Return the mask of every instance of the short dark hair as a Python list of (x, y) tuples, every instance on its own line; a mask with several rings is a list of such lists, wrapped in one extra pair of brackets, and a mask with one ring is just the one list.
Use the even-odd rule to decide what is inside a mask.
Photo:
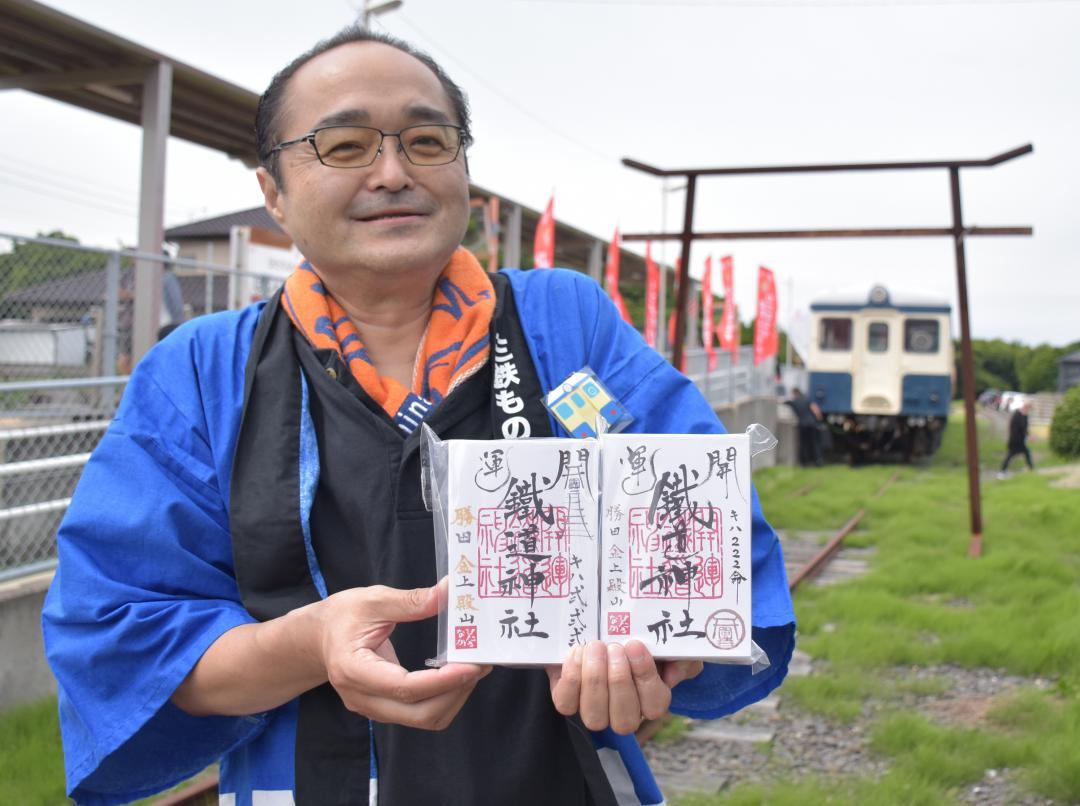
[(408, 43), (391, 35), (354, 25), (343, 29), (333, 36), (320, 42), (294, 60), (275, 75), (259, 100), (255, 120), (255, 139), (259, 163), (269, 171), (278, 185), (282, 185), (278, 155), (273, 149), (280, 139), (281, 112), (285, 90), (289, 81), (298, 69), (317, 56), (342, 45), (354, 43), (375, 42), (393, 47), (419, 60), (433, 72), (440, 82), (449, 99), (462, 130), (463, 148), (472, 143), (468, 99), (463, 91), (431, 56)]

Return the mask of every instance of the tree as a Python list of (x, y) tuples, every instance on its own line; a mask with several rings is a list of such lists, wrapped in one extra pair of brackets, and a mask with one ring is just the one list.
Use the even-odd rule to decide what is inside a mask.
[(1057, 388), (1058, 359), (1065, 354), (1063, 350), (1044, 344), (1028, 351), (1019, 369), (1020, 392), (1033, 393), (1045, 391), (1053, 391)]
[(1075, 457), (1080, 456), (1080, 387), (1074, 387), (1065, 395), (1064, 399), (1055, 412), (1051, 425), (1050, 436), (1050, 445), (1055, 452), (1064, 457)]
[[(0, 300), (14, 292), (46, 282), (103, 269), (108, 258), (105, 254), (71, 249), (56, 245), (48, 245), (31, 242), (16, 242), (11, 252), (0, 255)], [(39, 233), (37, 237), (48, 238), (78, 244), (78, 239), (59, 231)]]

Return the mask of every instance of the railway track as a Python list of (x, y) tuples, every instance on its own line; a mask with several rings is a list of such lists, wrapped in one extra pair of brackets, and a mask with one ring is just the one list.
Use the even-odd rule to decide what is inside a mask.
[[(800, 584), (821, 574), (839, 551), (844, 540), (855, 528), (866, 514), (866, 508), (860, 508), (812, 558), (795, 573), (789, 581), (789, 590), (793, 593)], [(872, 496), (871, 500), (879, 499), (900, 476), (900, 471), (896, 471)]]

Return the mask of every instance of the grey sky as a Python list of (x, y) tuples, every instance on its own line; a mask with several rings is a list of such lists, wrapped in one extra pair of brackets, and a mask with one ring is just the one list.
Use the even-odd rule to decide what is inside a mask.
[[(968, 253), (974, 335), (1061, 344), (1080, 336), (1080, 2), (908, 3), (587, 2), (539, 0), (405, 0), (404, 8), (381, 19), (384, 28), (430, 51), (471, 96), (477, 141), (469, 158), (475, 181), (539, 209), (554, 189), (556, 217), (606, 238), (618, 222), (624, 231), (660, 229), (661, 182), (621, 167), (623, 155), (664, 167), (963, 158), (982, 158), (1033, 141), (1035, 153), (998, 168), (963, 173), (964, 211), (968, 225), (1034, 225), (1035, 237), (970, 239)], [(138, 129), (18, 91), (0, 95), (0, 230), (28, 233), (59, 227), (92, 244), (133, 243), (140, 141)], [(60, 9), (258, 92), (290, 58), (356, 17), (345, 0), (150, 3), (131, 0), (56, 0)], [(949, 225), (947, 174), (929, 173), (703, 179), (699, 186), (698, 229)], [(694, 246), (694, 274), (708, 253), (735, 255), (737, 301), (745, 317), (752, 315), (756, 267), (762, 263), (777, 272), (781, 316), (829, 288), (884, 284), (955, 298), (953, 251), (948, 239), (702, 243)], [(172, 140), (168, 159), (166, 219), (171, 224), (261, 203), (253, 173), (206, 149)], [(681, 219), (682, 193), (668, 197), (668, 228)]]

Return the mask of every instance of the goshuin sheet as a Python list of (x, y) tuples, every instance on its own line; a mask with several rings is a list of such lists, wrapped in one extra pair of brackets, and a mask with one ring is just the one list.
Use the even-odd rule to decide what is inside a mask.
[(610, 642), (643, 641), (655, 657), (706, 659), (749, 664), (751, 649), (751, 480), (749, 436), (743, 435), (615, 435), (602, 436), (602, 478), (601, 638)]
[(599, 532), (598, 520), (599, 446), (594, 439), (545, 439), (537, 440), (450, 441), (448, 460), (448, 568), (450, 587), (447, 614), (447, 661), (529, 665), (561, 663), (572, 645), (595, 639), (598, 629), (597, 571)]

